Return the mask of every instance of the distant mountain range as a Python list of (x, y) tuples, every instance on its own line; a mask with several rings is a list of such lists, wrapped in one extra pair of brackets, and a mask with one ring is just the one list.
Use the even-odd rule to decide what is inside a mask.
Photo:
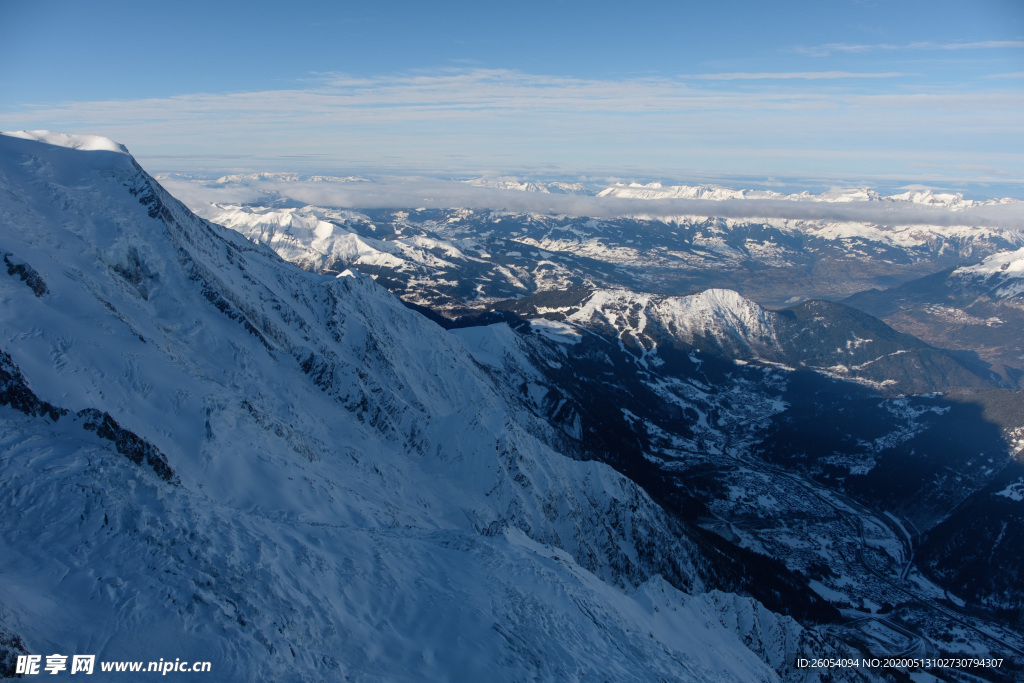
[[(933, 225), (895, 226), (824, 221), (754, 220), (682, 217), (671, 221), (633, 218), (600, 219), (467, 210), (352, 211), (317, 207), (276, 207), (213, 205), (201, 210), (206, 217), (269, 245), (290, 261), (317, 272), (337, 272), (352, 267), (371, 275), (406, 301), (458, 316), (545, 291), (620, 289), (669, 296), (694, 294), (710, 288), (729, 289), (770, 308), (784, 308), (809, 299), (839, 300), (882, 319), (901, 333), (914, 335), (934, 346), (962, 352), (958, 359), (986, 379), (993, 372), (1006, 386), (1019, 386), (1024, 359), (1016, 332), (1021, 322), (1017, 299), (1024, 279), (1008, 264), (1024, 243), (1022, 230)], [(953, 195), (938, 196), (922, 191), (889, 198), (858, 191), (813, 197), (807, 201), (938, 202), (953, 213), (976, 204)], [(668, 188), (671, 192), (722, 193), (721, 188)], [(937, 282), (945, 271), (958, 273), (948, 285)], [(644, 193), (664, 190), (642, 185)], [(726, 196), (752, 194), (730, 190)]]

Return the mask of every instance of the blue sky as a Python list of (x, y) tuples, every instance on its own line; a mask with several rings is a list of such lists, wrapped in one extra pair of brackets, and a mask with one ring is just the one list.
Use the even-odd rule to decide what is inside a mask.
[(48, 129), (108, 135), (126, 144), (150, 170), (268, 169), (333, 172), (454, 174), (505, 173), (657, 179), (818, 178), (840, 182), (1021, 183), (1024, 165), (1024, 3), (1017, 0), (775, 2), (517, 2), (513, 3), (345, 2), (89, 2), (0, 0), (0, 129)]

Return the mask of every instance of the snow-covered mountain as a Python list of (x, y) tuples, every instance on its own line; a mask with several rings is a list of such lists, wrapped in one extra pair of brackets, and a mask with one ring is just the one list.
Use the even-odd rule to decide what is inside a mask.
[[(1024, 375), (1024, 360), (1015, 337), (1007, 334), (1020, 313), (1011, 304), (984, 303), (1021, 290), (1008, 260), (1024, 243), (1024, 233), (1019, 228), (960, 225), (905, 225), (827, 220), (702, 218), (609, 219), (464, 209), (351, 210), (282, 203), (278, 205), (206, 204), (200, 208), (205, 217), (272, 246), (287, 259), (313, 271), (336, 273), (351, 267), (369, 275), (407, 302), (440, 311), (450, 318), (490, 309), (503, 302), (545, 292), (563, 292), (579, 287), (589, 290), (646, 292), (658, 296), (694, 295), (709, 289), (728, 289), (769, 308), (784, 308), (809, 299), (842, 300), (882, 319), (903, 334), (914, 335), (935, 346), (978, 354), (979, 373), (995, 372), (1007, 386), (1017, 386)], [(799, 202), (893, 205), (926, 204), (943, 216), (959, 216), (980, 203), (914, 189), (888, 198), (871, 192), (837, 192), (833, 195), (785, 195)], [(907, 297), (904, 286), (959, 268), (949, 285), (976, 294), (956, 303), (937, 290)], [(896, 315), (894, 306), (873, 303), (874, 289), (911, 303), (914, 310)], [(704, 187), (695, 196), (721, 192), (723, 188)], [(721, 201), (747, 201), (741, 198), (714, 195)], [(837, 372), (850, 365), (840, 359), (835, 363)], [(754, 202), (761, 199), (746, 192), (735, 191)], [(990, 208), (1011, 200), (983, 203)]]
[(971, 284), (976, 288), (986, 288), (990, 296), (997, 299), (1019, 298), (1024, 292), (1024, 248), (1015, 251), (993, 254), (978, 264), (959, 268), (952, 273), (951, 277)]
[(538, 324), (561, 325), (560, 333), (580, 336), (583, 330), (597, 331), (617, 340), (620, 345), (638, 353), (643, 364), (661, 364), (659, 353), (667, 348), (691, 350), (735, 361), (807, 369), (835, 377), (854, 380), (888, 393), (924, 393), (954, 387), (991, 388), (999, 384), (995, 376), (977, 367), (965, 366), (956, 356), (932, 347), (911, 336), (897, 332), (879, 320), (840, 303), (813, 300), (779, 311), (768, 310), (730, 290), (712, 289), (685, 297), (664, 296), (618, 289), (592, 290), (577, 288), (554, 297), (544, 293), (494, 304), (498, 310), (512, 311)]
[[(291, 260), (310, 268), (338, 272), (352, 266), (381, 279), (407, 301), (438, 308), (454, 309), (582, 284), (595, 288), (623, 288), (669, 295), (694, 294), (709, 288), (731, 289), (762, 304), (778, 306), (809, 298), (839, 298), (872, 288), (885, 288), (944, 269), (969, 265), (998, 252), (1020, 248), (1024, 234), (1018, 229), (951, 225), (891, 225), (838, 220), (702, 218), (687, 215), (674, 218), (588, 218), (474, 209), (343, 209), (308, 205), (299, 207), (274, 196), (260, 196), (258, 204), (192, 202), (202, 216), (272, 245)], [(357, 250), (352, 247), (353, 235), (363, 241)], [(315, 224), (317, 235), (305, 234)]]
[[(310, 207), (271, 209), (229, 206), (219, 207), (211, 214), (216, 221), (273, 248), (284, 258), (312, 271), (329, 272), (349, 267), (372, 273), (414, 303), (431, 304), (441, 292), (451, 292), (445, 300), (465, 306), (498, 280), (510, 285), (505, 293), (517, 297), (536, 291), (564, 290), (585, 281), (573, 270), (574, 263), (545, 250), (489, 252), (478, 233), (444, 239), (420, 231), (407, 212), (387, 229), (358, 212)], [(705, 346), (742, 358), (813, 367), (844, 377), (858, 377), (876, 384), (926, 391), (946, 384), (976, 386), (986, 381), (957, 366), (957, 362), (905, 336), (895, 347), (890, 343), (898, 333), (876, 328), (869, 337), (885, 336), (886, 342), (865, 337), (864, 320), (856, 322), (856, 329), (823, 329), (852, 314), (833, 307), (829, 315), (804, 318), (823, 322), (819, 331), (796, 330), (789, 319), (770, 312), (730, 290), (712, 289), (687, 297), (646, 294), (615, 288), (600, 289), (571, 317), (578, 322), (602, 317), (617, 333), (642, 338), (648, 317), (657, 324), (646, 333), (665, 334), (693, 346), (701, 338)], [(898, 360), (918, 361), (921, 354), (929, 356), (924, 365), (936, 369), (934, 380), (900, 382), (906, 375), (892, 367), (897, 355), (913, 350), (913, 355)], [(594, 253), (585, 248), (575, 251), (569, 244), (556, 246), (560, 252), (587, 259), (608, 258), (607, 253)], [(449, 224), (474, 220), (472, 212), (450, 218)], [(816, 348), (835, 336), (833, 347)], [(820, 341), (807, 340), (806, 334), (819, 335)], [(503, 266), (503, 256), (513, 261)], [(639, 327), (629, 324), (632, 315)], [(493, 304), (493, 297), (480, 302)]]
[(100, 660), (176, 658), (211, 661), (218, 680), (461, 679), (771, 680), (808, 673), (793, 670), (794, 656), (835, 652), (818, 635), (746, 598), (713, 591), (717, 564), (679, 518), (667, 513), (638, 486), (602, 463), (574, 461), (553, 449), (560, 436), (467, 351), (463, 339), (410, 310), (369, 278), (348, 271), (333, 278), (301, 271), (262, 245), (196, 217), (152, 180), (124, 150), (107, 140), (38, 134), (0, 137), (0, 239), (8, 276), (0, 280), (0, 397), (3, 428), (0, 493), (3, 502), (0, 617), (7, 663), (17, 653), (95, 653)]
[[(303, 268), (317, 272), (330, 271), (336, 264), (401, 265), (404, 259), (417, 259), (434, 266), (445, 263), (420, 249), (404, 249), (405, 244), (398, 242), (387, 242), (369, 237), (363, 237), (338, 226), (337, 222), (362, 220), (361, 216), (353, 212), (333, 212), (328, 216), (322, 216), (308, 209), (284, 208), (260, 213), (257, 218), (250, 213), (231, 206), (217, 213), (218, 223), (241, 233), (252, 239), (268, 245), (285, 259)], [(335, 221), (324, 220), (329, 217)]]

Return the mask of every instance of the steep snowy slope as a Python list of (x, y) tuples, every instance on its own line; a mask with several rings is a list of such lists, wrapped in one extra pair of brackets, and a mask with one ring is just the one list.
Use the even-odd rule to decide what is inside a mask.
[(772, 680), (791, 670), (794, 653), (823, 654), (830, 649), (790, 619), (775, 616), (745, 598), (701, 593), (714, 569), (677, 523), (628, 480), (601, 464), (571, 461), (550, 448), (551, 431), (473, 361), (458, 338), (409, 310), (365, 276), (323, 277), (289, 266), (268, 248), (198, 219), (167, 194), (112, 142), (41, 134), (0, 137), (0, 241), (8, 276), (0, 278), (0, 419), (0, 503), (6, 513), (0, 521), (0, 620), (11, 652), (96, 654), (100, 660), (175, 658), (212, 661), (217, 680), (458, 679)]

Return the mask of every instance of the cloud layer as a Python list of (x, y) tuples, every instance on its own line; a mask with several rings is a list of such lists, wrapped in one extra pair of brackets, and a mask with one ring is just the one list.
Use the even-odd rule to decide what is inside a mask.
[(905, 226), (913, 225), (964, 226), (1018, 230), (1024, 229), (1024, 202), (982, 204), (959, 210), (902, 202), (854, 201), (850, 202), (800, 201), (777, 199), (736, 199), (714, 200), (684, 199), (633, 199), (579, 195), (561, 195), (498, 189), (423, 178), (397, 178), (380, 181), (343, 183), (298, 181), (263, 181), (251, 184), (217, 185), (170, 179), (162, 181), (166, 188), (200, 213), (210, 203), (231, 204), (264, 203), (283, 198), (315, 206), (352, 209), (400, 208), (459, 208), (501, 210), (513, 212), (610, 218), (629, 216), (666, 217), (689, 216), (709, 216), (729, 218), (765, 218), (814, 221), (842, 221)]
[(104, 134), (126, 144), (141, 160), (160, 159), (163, 171), (225, 165), (225, 157), (248, 158), (253, 167), (271, 161), (279, 168), (295, 168), (316, 154), (322, 170), (405, 167), (416, 172), (515, 171), (552, 165), (576, 171), (655, 175), (685, 172), (823, 175), (896, 175), (917, 178), (913, 164), (927, 163), (962, 178), (966, 167), (997, 169), (1004, 177), (1024, 177), (1018, 121), (1024, 120), (1024, 94), (1009, 81), (988, 80), (989, 87), (971, 92), (913, 85), (913, 78), (900, 72), (807, 71), (777, 72), (729, 72), (661, 77), (602, 79), (571, 78), (493, 69), (468, 69), (359, 78), (326, 73), (298, 88), (256, 92), (204, 93), (125, 101), (70, 102), (55, 106), (24, 106), (0, 112), (0, 129), (38, 128)]

